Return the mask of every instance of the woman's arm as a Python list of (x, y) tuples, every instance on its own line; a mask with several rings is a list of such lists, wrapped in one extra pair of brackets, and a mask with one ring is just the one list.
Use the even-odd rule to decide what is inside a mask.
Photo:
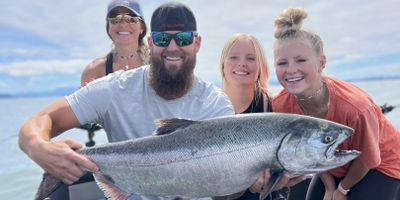
[(331, 200), (336, 189), (336, 185), (333, 176), (327, 172), (323, 172), (319, 174), (319, 176), (324, 185), (325, 189), (324, 200)]
[[(360, 160), (359, 158), (355, 160), (354, 160), (351, 165), (346, 175), (341, 181), (339, 184), (341, 184), (342, 188), (346, 190), (351, 188), (364, 178), (369, 171), (370, 169), (363, 164)], [(337, 189), (336, 189), (334, 193), (334, 199), (343, 199), (338, 197), (340, 197), (347, 196), (341, 192)]]
[(101, 77), (105, 76), (105, 65), (106, 59), (104, 58), (99, 58), (94, 60), (86, 66), (85, 67), (82, 73), (81, 78), (81, 87), (85, 86), (86, 85), (90, 82)]

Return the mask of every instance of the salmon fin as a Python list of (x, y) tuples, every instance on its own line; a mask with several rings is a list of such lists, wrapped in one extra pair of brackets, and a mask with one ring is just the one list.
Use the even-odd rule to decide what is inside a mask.
[(56, 190), (63, 185), (63, 182), (49, 173), (45, 172), (43, 175), (42, 180), (40, 184), (37, 192), (35, 196), (35, 200), (42, 200), (48, 197)]
[(260, 195), (259, 199), (261, 200), (264, 200), (272, 191), (272, 190), (282, 177), (284, 170), (282, 169), (272, 169), (271, 172), (271, 176), (268, 182), (266, 183), (265, 184), (262, 191), (261, 190)]
[(100, 172), (96, 172), (98, 173), (93, 173), (94, 179), (95, 177), (96, 182), (99, 187), (104, 193), (105, 197), (109, 200), (128, 200), (128, 199), (130, 195), (124, 191), (119, 188), (115, 183), (113, 179), (107, 175)]
[(156, 129), (155, 134), (156, 135), (164, 135), (169, 134), (179, 129), (184, 128), (193, 124), (197, 122), (196, 121), (184, 119), (180, 119), (175, 118), (171, 119), (164, 119), (156, 120), (157, 131)]

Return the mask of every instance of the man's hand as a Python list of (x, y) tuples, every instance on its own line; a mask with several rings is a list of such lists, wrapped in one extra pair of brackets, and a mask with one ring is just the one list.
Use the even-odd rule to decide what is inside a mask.
[(82, 147), (80, 143), (74, 140), (70, 139), (62, 139), (64, 140), (45, 142), (40, 144), (30, 155), (33, 160), (38, 164), (46, 171), (54, 176), (58, 178), (62, 181), (67, 184), (71, 184), (77, 181), (80, 177), (84, 175), (84, 171), (81, 169), (86, 169), (93, 172), (98, 170), (98, 168), (95, 163), (94, 163), (84, 156), (79, 154), (74, 151), (74, 149), (78, 149)]
[[(279, 190), (285, 187), (290, 187), (295, 185), (298, 183), (299, 183), (306, 179), (305, 178), (304, 176), (300, 176), (294, 177), (289, 174), (290, 173), (284, 172), (284, 175), (283, 173), (282, 177), (272, 190), (273, 191)], [(269, 169), (265, 170), (259, 175), (259, 176), (256, 181), (249, 189), (251, 192), (255, 193), (259, 193), (265, 188), (263, 188), (269, 180), (271, 175)]]

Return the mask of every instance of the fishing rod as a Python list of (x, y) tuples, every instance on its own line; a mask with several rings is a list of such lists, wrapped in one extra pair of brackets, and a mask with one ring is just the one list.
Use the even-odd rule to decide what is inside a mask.
[(386, 103), (380, 106), (380, 107), (383, 114), (386, 114), (390, 112), (395, 108), (400, 106), (400, 104), (394, 105), (389, 105)]
[[(103, 128), (101, 125), (94, 123), (87, 123), (89, 124), (85, 124), (78, 127), (80, 129), (86, 130), (88, 133), (88, 137), (89, 141), (84, 144), (88, 147), (94, 146), (95, 144), (95, 140), (94, 142), (93, 138), (95, 134), (95, 131), (101, 130)], [(13, 135), (3, 138), (0, 139), (0, 144), (4, 143), (8, 141), (14, 140), (14, 139), (18, 138), (19, 134), (13, 134)]]

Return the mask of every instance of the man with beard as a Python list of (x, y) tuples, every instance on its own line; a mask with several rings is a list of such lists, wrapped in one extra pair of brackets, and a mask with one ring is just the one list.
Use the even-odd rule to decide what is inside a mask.
[[(71, 139), (52, 141), (50, 139), (69, 129), (88, 123), (97, 123), (102, 125), (110, 142), (116, 142), (151, 135), (156, 128), (154, 120), (165, 118), (181, 118), (197, 120), (226, 115), (234, 114), (233, 109), (227, 97), (218, 89), (211, 84), (203, 81), (193, 74), (196, 62), (196, 56), (201, 44), (201, 37), (197, 35), (197, 27), (195, 18), (191, 10), (180, 3), (169, 3), (161, 6), (154, 12), (151, 21), (152, 35), (147, 39), (151, 50), (151, 64), (136, 69), (125, 71), (118, 71), (105, 77), (92, 81), (86, 86), (72, 94), (55, 102), (25, 122), (21, 128), (19, 142), (21, 149), (46, 171), (68, 184), (72, 184), (84, 174), (82, 167), (97, 172), (97, 166), (85, 157), (78, 154), (73, 150), (83, 147), (79, 142)], [(141, 199), (158, 199), (155, 197), (144, 197)]]
[[(116, 142), (151, 135), (156, 127), (154, 123), (155, 119), (170, 118), (182, 118), (194, 120), (200, 120), (220, 116), (234, 114), (232, 106), (228, 99), (220, 90), (196, 77), (193, 72), (196, 64), (196, 56), (201, 44), (201, 38), (197, 33), (196, 21), (192, 11), (181, 3), (174, 2), (162, 5), (154, 11), (151, 21), (151, 37), (147, 38), (151, 51), (151, 58), (150, 65), (127, 71), (119, 71), (102, 78), (94, 80), (84, 87), (72, 94), (55, 102), (29, 119), (21, 128), (19, 142), (20, 147), (26, 154), (46, 171), (58, 178), (67, 184), (71, 184), (78, 180), (84, 173), (82, 169), (97, 171), (97, 166), (87, 158), (73, 151), (83, 146), (79, 142), (71, 139), (52, 141), (50, 139), (69, 129), (88, 123), (97, 123), (102, 125), (110, 142)], [(141, 196), (141, 199), (158, 199), (158, 197)], [(258, 184), (258, 189), (263, 185)]]

